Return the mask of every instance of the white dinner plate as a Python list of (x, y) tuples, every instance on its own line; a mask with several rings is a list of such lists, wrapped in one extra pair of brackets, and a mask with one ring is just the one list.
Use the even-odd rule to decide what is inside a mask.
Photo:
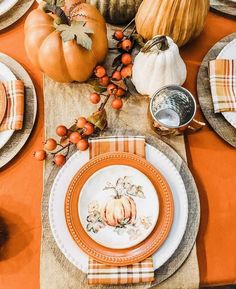
[(0, 0), (0, 16), (4, 14), (10, 10), (19, 0)]
[[(52, 232), (58, 246), (67, 259), (78, 268), (87, 274), (88, 266), (88, 257), (76, 244), (68, 231), (64, 213), (64, 203), (67, 190), (72, 178), (85, 163), (89, 161), (89, 151), (83, 152), (76, 152), (66, 163), (59, 172), (54, 181), (51, 192), (49, 202), (49, 219)], [(155, 269), (159, 268), (171, 257), (179, 245), (185, 232), (188, 216), (188, 202), (186, 190), (182, 178), (174, 165), (164, 154), (155, 148), (147, 144), (146, 147), (146, 159), (164, 176), (168, 183), (173, 194), (174, 206), (174, 218), (172, 226), (168, 236), (164, 243), (153, 256)]]
[[(7, 66), (0, 62), (0, 81), (5, 81), (16, 80), (16, 78), (15, 76), (12, 72)], [(13, 134), (14, 132), (14, 130), (8, 130), (6, 131), (0, 132), (0, 149), (6, 144)]]
[[(227, 45), (224, 48), (220, 53), (217, 58), (218, 59), (235, 59), (236, 61), (236, 39), (232, 41)], [(225, 118), (232, 126), (236, 128), (236, 112), (223, 112), (222, 114)]]

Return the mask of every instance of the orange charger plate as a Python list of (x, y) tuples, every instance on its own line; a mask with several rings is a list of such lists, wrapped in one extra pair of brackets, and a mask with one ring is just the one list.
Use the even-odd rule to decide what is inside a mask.
[[(119, 266), (125, 266), (139, 262), (152, 255), (164, 242), (170, 230), (173, 221), (174, 209), (172, 193), (165, 179), (151, 164), (144, 159), (134, 154), (116, 152), (118, 153), (105, 153), (94, 158), (84, 165), (73, 178), (68, 189), (65, 200), (65, 215), (66, 221), (70, 234), (81, 249), (93, 259), (105, 264)], [(112, 165), (126, 165), (135, 168), (147, 176), (154, 186), (158, 195), (160, 210), (157, 224), (149, 236), (142, 242), (130, 248), (124, 249), (113, 249), (105, 247), (95, 242), (85, 231), (80, 221), (78, 213), (78, 204), (80, 193), (84, 185), (88, 178), (102, 168)]]

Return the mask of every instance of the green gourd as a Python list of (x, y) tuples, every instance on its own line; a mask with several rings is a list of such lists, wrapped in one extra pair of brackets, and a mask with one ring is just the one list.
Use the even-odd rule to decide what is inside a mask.
[(109, 23), (117, 25), (125, 24), (132, 20), (134, 18), (137, 11), (142, 1), (143, 0), (86, 0), (86, 2), (90, 4), (95, 5), (100, 12), (106, 20)]

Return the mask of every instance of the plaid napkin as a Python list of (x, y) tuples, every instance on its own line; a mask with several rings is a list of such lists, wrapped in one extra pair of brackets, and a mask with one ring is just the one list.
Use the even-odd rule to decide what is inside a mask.
[(215, 113), (224, 112), (236, 111), (236, 60), (229, 60), (217, 59), (209, 62), (209, 67), (210, 83), (213, 101), (214, 109)]
[(3, 120), (1, 124), (0, 125), (0, 131), (11, 130), (18, 130), (22, 129), (23, 124), (24, 108), (24, 84), (22, 81), (18, 80), (14, 80), (12, 81), (4, 82), (2, 83), (4, 87), (6, 92), (7, 102), (7, 107), (5, 115)]
[(152, 256), (143, 261), (132, 265), (119, 267), (115, 267), (99, 263), (95, 261), (90, 258), (89, 261), (88, 278), (88, 282), (90, 285), (103, 284), (132, 284), (139, 283), (150, 282), (154, 280), (154, 273)]
[[(152, 256), (141, 262), (132, 265), (119, 267), (102, 264), (90, 258), (89, 260), (88, 273), (87, 277), (89, 285), (104, 284), (128, 284), (150, 282), (154, 281), (154, 272)], [(100, 154), (108, 152), (127, 152), (134, 153), (140, 156), (145, 158), (145, 141), (144, 137), (109, 137), (105, 138), (104, 137), (100, 138), (95, 138), (90, 141), (90, 159)]]

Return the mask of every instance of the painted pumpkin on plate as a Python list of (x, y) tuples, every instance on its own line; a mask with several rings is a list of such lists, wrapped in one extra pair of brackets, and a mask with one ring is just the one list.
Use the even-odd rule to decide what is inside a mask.
[(100, 12), (92, 5), (84, 3), (79, 3), (75, 0), (66, 0), (63, 9), (54, 5), (50, 5), (44, 2), (36, 9), (31, 12), (28, 16), (25, 23), (25, 47), (27, 55), (32, 63), (43, 72), (56, 81), (60, 82), (85, 81), (91, 76), (96, 65), (105, 59), (108, 49), (108, 42), (106, 32), (106, 24)]
[(89, 3), (96, 6), (108, 23), (114, 24), (118, 25), (127, 23), (133, 19), (142, 1), (143, 0), (91, 0), (87, 0), (87, 3)]
[(209, 0), (144, 0), (140, 6), (135, 19), (137, 31), (145, 40), (149, 40), (158, 35), (166, 35), (171, 37), (178, 46), (181, 46), (195, 38), (201, 33), (204, 27), (205, 21), (209, 8)]
[(133, 224), (136, 218), (137, 211), (136, 209), (136, 205), (134, 201), (131, 197), (127, 196), (119, 196), (121, 197), (116, 197), (108, 201), (105, 206), (101, 209), (101, 216), (104, 223), (111, 226), (116, 227), (123, 224), (125, 222), (130, 223), (128, 224)]

